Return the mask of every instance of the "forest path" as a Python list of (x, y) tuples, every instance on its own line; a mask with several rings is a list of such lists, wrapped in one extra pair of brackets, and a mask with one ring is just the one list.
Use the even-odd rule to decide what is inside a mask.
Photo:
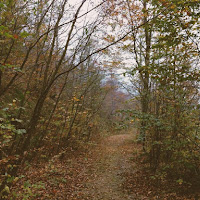
[[(61, 154), (55, 156), (47, 162), (33, 163), (22, 168), (19, 177), (22, 177), (12, 186), (10, 195), (8, 199), (14, 199), (19, 200), (23, 199), (42, 200), (50, 199), (51, 200), (151, 200), (155, 199), (178, 200), (191, 200), (198, 199), (199, 192), (197, 192), (197, 198), (192, 195), (177, 193), (174, 189), (174, 184), (171, 182), (156, 182), (149, 178), (153, 175), (144, 167), (144, 164), (138, 155), (140, 155), (141, 149), (141, 145), (135, 143), (135, 134), (122, 134), (107, 137), (100, 142), (89, 142), (87, 147), (74, 150), (76, 149), (69, 148)], [(179, 189), (177, 185), (175, 186)]]
[(123, 184), (125, 180), (122, 174), (126, 173), (130, 170), (133, 170), (129, 163), (130, 159), (133, 154), (133, 147), (134, 135), (128, 134), (124, 134), (122, 135), (117, 135), (111, 136), (103, 140), (100, 145), (98, 145), (97, 149), (93, 155), (94, 159), (91, 165), (87, 170), (86, 174), (87, 174), (91, 177), (84, 183), (85, 187), (80, 191), (76, 192), (80, 194), (78, 196), (85, 200), (87, 199), (94, 200), (130, 200), (137, 199), (130, 195), (123, 189)]
[[(26, 196), (31, 197), (27, 199), (42, 200), (52, 199), (53, 200), (146, 200), (150, 198), (141, 197), (135, 188), (132, 188), (132, 181), (134, 182), (135, 178), (129, 180), (129, 175), (137, 175), (138, 166), (134, 160), (135, 153), (138, 152), (139, 147), (135, 142), (135, 134), (121, 134), (119, 135), (115, 135), (104, 138), (100, 143), (92, 142), (87, 144), (89, 145), (86, 149), (74, 150), (72, 149), (67, 151), (63, 154), (57, 155), (47, 162), (41, 162), (41, 164), (36, 163), (29, 166), (31, 167), (21, 169), (21, 174), (18, 176), (24, 176), (13, 186), (12, 191), (19, 196), (18, 200), (22, 197), (27, 200)], [(140, 189), (143, 195), (144, 188)], [(7, 199), (12, 199), (11, 196)]]

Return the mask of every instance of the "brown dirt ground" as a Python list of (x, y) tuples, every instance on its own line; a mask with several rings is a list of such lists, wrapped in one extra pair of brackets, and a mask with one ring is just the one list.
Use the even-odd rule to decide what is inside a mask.
[(75, 151), (71, 149), (65, 150), (63, 154), (58, 156), (55, 156), (49, 161), (38, 163), (25, 165), (21, 172), (22, 177), (17, 181), (11, 189), (9, 200), (15, 199), (18, 200), (71, 200), (149, 200), (153, 199), (166, 200), (198, 200), (198, 197), (180, 196), (173, 192), (167, 192), (168, 186), (166, 184), (166, 190), (159, 189), (159, 185), (153, 187), (149, 179), (150, 174), (141, 169), (143, 165), (137, 155), (140, 155), (140, 146), (134, 142), (135, 135), (131, 134), (122, 134), (107, 137), (99, 143), (91, 143), (88, 149)]

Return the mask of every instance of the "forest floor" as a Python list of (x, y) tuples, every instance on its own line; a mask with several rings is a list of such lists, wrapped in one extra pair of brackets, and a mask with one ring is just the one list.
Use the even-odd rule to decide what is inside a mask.
[(139, 163), (138, 157), (141, 147), (135, 143), (134, 135), (128, 134), (110, 136), (98, 143), (90, 143), (90, 152), (88, 149), (84, 151), (76, 150), (72, 150), (53, 157), (50, 161), (28, 165), (21, 170), (21, 176), (12, 189), (11, 193), (15, 198), (10, 197), (9, 199), (36, 199), (40, 200), (44, 199), (61, 200), (131, 200), (170, 199), (199, 199), (188, 195), (180, 195), (175, 192), (168, 192), (169, 186), (165, 184), (164, 188), (152, 185), (148, 177), (151, 175), (141, 170)]

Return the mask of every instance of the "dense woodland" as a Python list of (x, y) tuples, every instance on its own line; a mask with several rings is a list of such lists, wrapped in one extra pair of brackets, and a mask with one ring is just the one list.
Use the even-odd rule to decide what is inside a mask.
[(142, 159), (145, 167), (153, 173), (152, 180), (161, 181), (169, 179), (171, 183), (183, 186), (189, 190), (200, 185), (200, 58), (200, 4), (198, 0), (84, 0), (71, 1), (66, 0), (0, 0), (0, 7), (0, 173), (0, 199), (42, 199), (31, 196), (13, 195), (12, 188), (19, 179), (19, 173), (25, 166), (42, 161), (46, 162), (56, 155), (62, 156), (71, 148), (81, 151), (89, 142), (101, 140), (109, 135), (125, 132), (136, 135), (135, 141), (141, 149), (138, 158)]

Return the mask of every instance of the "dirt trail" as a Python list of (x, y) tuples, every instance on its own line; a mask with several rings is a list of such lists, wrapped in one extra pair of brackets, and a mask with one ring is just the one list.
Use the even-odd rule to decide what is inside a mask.
[[(163, 185), (157, 182), (153, 182), (150, 178), (151, 174), (147, 170), (143, 170), (143, 164), (137, 156), (140, 152), (141, 146), (140, 146), (134, 142), (134, 135), (128, 134), (124, 134), (122, 135), (116, 135), (105, 138), (100, 144), (90, 143), (88, 147), (81, 151), (68, 150), (65, 154), (57, 155), (46, 163), (43, 162), (30, 165), (30, 167), (22, 170), (20, 176), (22, 176), (11, 189), (10, 197), (7, 199), (15, 199), (19, 200), (24, 199), (45, 200), (49, 199), (54, 200), (143, 200), (164, 199), (168, 200), (199, 199), (197, 194), (197, 198), (193, 195), (189, 196), (185, 196), (174, 191), (174, 185), (169, 187), (170, 182), (163, 182)], [(17, 198), (13, 197), (13, 193)]]
[(129, 160), (132, 154), (133, 150), (133, 135), (127, 134), (117, 135), (111, 136), (104, 140), (98, 148), (94, 156), (95, 156), (93, 164), (88, 168), (86, 173), (90, 176), (89, 180), (86, 182), (84, 187), (81, 191), (77, 191), (81, 198), (79, 199), (102, 200), (130, 200), (137, 199), (132, 196), (129, 196), (123, 188), (122, 186), (124, 181), (125, 181), (122, 175), (124, 172), (128, 172), (129, 170), (133, 170), (129, 164)]

